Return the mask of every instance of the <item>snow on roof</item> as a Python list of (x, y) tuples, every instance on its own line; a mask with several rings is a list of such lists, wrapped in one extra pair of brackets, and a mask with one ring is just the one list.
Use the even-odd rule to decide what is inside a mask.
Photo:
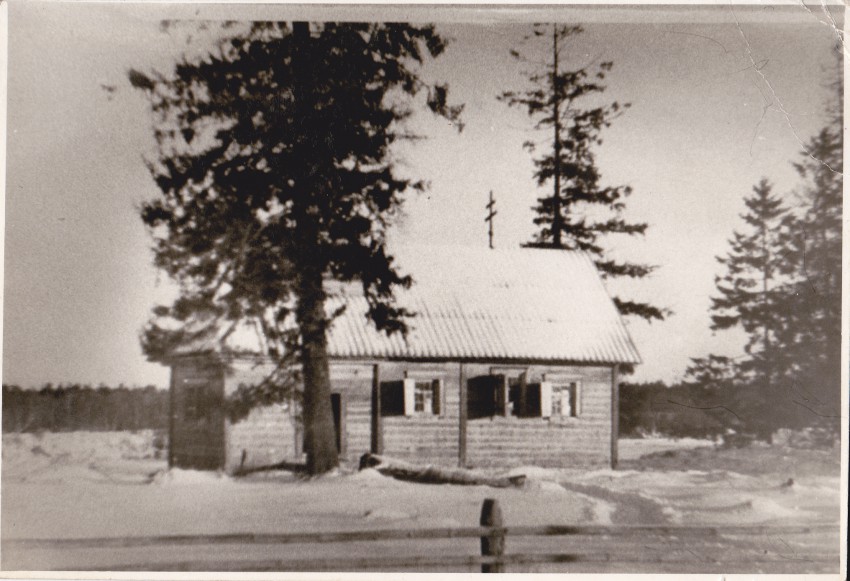
[[(464, 247), (412, 246), (392, 249), (401, 272), (412, 276), (415, 284), (409, 289), (396, 292), (398, 304), (417, 314), (408, 323), (410, 330), (406, 338), (397, 333), (389, 337), (375, 329), (366, 318), (367, 302), (356, 286), (334, 284), (328, 306), (329, 312), (343, 303), (347, 308), (332, 324), (328, 339), (329, 355), (341, 358), (452, 359), (554, 361), (585, 363), (640, 363), (640, 357), (590, 258), (584, 253), (560, 250), (521, 248), (508, 250)], [(263, 342), (252, 332), (233, 332), (226, 339), (225, 350), (242, 351), (259, 351)], [(180, 354), (212, 348), (195, 343), (179, 349)]]

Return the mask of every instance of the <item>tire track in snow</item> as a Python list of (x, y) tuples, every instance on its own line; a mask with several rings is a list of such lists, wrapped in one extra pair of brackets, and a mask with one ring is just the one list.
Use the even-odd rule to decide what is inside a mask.
[(565, 489), (582, 494), (594, 499), (614, 505), (614, 510), (610, 517), (611, 524), (669, 524), (661, 504), (634, 493), (616, 492), (601, 486), (571, 483), (561, 481), (560, 485)]

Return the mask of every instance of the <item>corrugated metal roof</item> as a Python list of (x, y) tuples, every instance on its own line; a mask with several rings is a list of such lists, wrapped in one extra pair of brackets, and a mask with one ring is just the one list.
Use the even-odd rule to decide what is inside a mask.
[(411, 329), (406, 341), (400, 336), (387, 337), (370, 326), (364, 315), (367, 308), (365, 299), (349, 287), (341, 291), (339, 300), (347, 304), (347, 310), (333, 326), (329, 335), (329, 350), (334, 356), (347, 357), (517, 359), (636, 363), (640, 361), (637, 351), (590, 258), (583, 253), (540, 249), (493, 250), (463, 247), (429, 247), (401, 247), (394, 252), (400, 268), (414, 277), (414, 287), (398, 294), (398, 304), (418, 314), (408, 323)]
[[(413, 288), (397, 292), (398, 304), (417, 314), (408, 323), (410, 330), (405, 340), (399, 333), (389, 337), (373, 328), (366, 318), (367, 302), (355, 286), (337, 286), (329, 303), (329, 311), (344, 303), (346, 311), (333, 322), (329, 335), (329, 354), (336, 357), (419, 359), (461, 359), (563, 361), (587, 363), (639, 363), (640, 357), (590, 258), (579, 252), (527, 248), (507, 250), (496, 250), (461, 247), (411, 247), (395, 248), (393, 253), (402, 272), (414, 277)], [(255, 349), (260, 343), (250, 338), (250, 333), (234, 333), (226, 341), (230, 347), (241, 351)]]

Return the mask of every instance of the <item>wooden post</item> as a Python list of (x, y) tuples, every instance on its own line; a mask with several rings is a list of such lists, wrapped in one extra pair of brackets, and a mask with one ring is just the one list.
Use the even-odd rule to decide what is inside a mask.
[(383, 454), (383, 436), (381, 406), (381, 393), (379, 364), (374, 364), (373, 369), (372, 402), (371, 449), (371, 453), (380, 455)]
[[(497, 500), (493, 499), (485, 499), (482, 508), (480, 520), (481, 527), (495, 527), (502, 528), (504, 525), (501, 510)], [(500, 532), (481, 537), (481, 552), (482, 556), (490, 556), (501, 557), (504, 555), (505, 537), (503, 533)], [(481, 567), (481, 573), (504, 573), (504, 564), (499, 561), (489, 564), (483, 563)]]
[(611, 415), (611, 468), (616, 470), (618, 463), (618, 448), (619, 426), (619, 366), (615, 364), (612, 368), (612, 392)]
[(169, 392), (168, 427), (168, 468), (175, 468), (175, 462), (174, 449), (175, 443), (175, 422), (177, 410), (176, 407), (176, 393), (175, 370), (175, 365), (172, 360), (171, 365)]
[(224, 408), (226, 400), (226, 371), (223, 363), (218, 369), (220, 376), (216, 378), (216, 384), (217, 398), (219, 403), (218, 418), (217, 423), (219, 423), (221, 431), (219, 464), (219, 469), (223, 470), (227, 470), (228, 444), (228, 424), (227, 415)]
[(467, 422), (468, 416), (467, 379), (464, 364), (460, 362), (459, 379), (459, 418), (458, 465), (462, 468), (466, 468), (467, 458)]

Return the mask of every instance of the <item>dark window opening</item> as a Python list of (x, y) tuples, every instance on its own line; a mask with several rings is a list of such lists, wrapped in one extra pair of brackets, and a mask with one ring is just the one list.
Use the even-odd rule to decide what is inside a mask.
[(467, 413), (469, 419), (476, 419), (503, 415), (506, 403), (504, 399), (504, 385), (505, 377), (501, 375), (488, 375), (469, 378), (467, 388)]
[(545, 382), (528, 383), (526, 373), (521, 373), (517, 376), (493, 375), (475, 377), (468, 380), (467, 387), (467, 414), (469, 419), (474, 419), (498, 416), (525, 418), (549, 417), (552, 408), (551, 387)]
[(381, 416), (405, 416), (404, 387), (403, 381), (388, 381), (386, 382), (381, 382), (380, 389), (381, 411)]
[(510, 381), (509, 394), (511, 405), (511, 415), (522, 418), (535, 417), (541, 417), (541, 390), (540, 383), (526, 383), (524, 377)]

